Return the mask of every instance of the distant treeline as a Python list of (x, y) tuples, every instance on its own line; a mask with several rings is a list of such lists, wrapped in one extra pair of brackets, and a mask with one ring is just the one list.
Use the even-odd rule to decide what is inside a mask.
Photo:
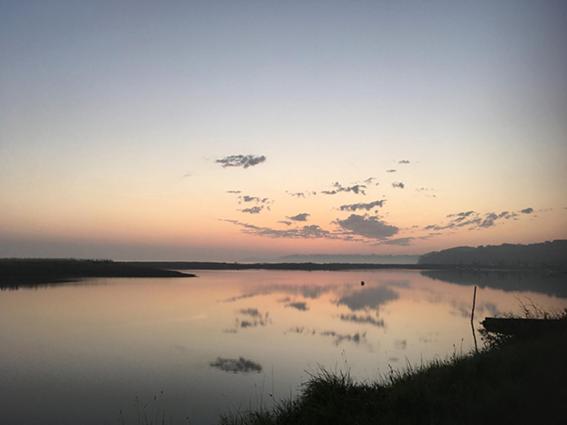
[(423, 265), (447, 265), (470, 266), (509, 267), (567, 267), (567, 240), (557, 240), (548, 242), (524, 245), (518, 244), (504, 244), (496, 246), (462, 247), (453, 248), (425, 254), (420, 257), (418, 264)]
[(225, 262), (198, 262), (176, 261), (161, 261), (159, 262), (132, 262), (128, 264), (141, 264), (159, 268), (178, 270), (291, 270), (314, 271), (329, 271), (352, 270), (381, 269), (411, 269), (438, 268), (438, 266), (432, 266), (412, 264), (388, 264), (366, 263), (314, 263), (310, 262), (300, 263), (241, 263), (235, 262), (231, 263)]
[(162, 269), (141, 263), (137, 264), (118, 262), (114, 262), (110, 260), (50, 259), (0, 259), (0, 288), (10, 288), (37, 284), (62, 282), (90, 277), (186, 277), (191, 275), (175, 271)]

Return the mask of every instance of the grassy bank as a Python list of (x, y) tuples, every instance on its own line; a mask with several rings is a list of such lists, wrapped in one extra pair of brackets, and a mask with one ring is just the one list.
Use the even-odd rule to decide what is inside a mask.
[(0, 288), (17, 288), (23, 286), (33, 286), (52, 283), (59, 283), (92, 277), (189, 277), (195, 275), (162, 269), (149, 265), (115, 262), (108, 260), (49, 259), (0, 259)]
[(420, 368), (410, 368), (402, 373), (392, 373), (380, 383), (354, 383), (347, 374), (339, 374), (322, 371), (305, 383), (301, 394), (297, 399), (281, 403), (272, 411), (246, 412), (223, 417), (221, 421), (223, 425), (280, 424), (467, 424), (567, 424), (567, 335), (563, 333), (553, 333), (529, 339), (501, 341), (480, 353), (436, 362)]

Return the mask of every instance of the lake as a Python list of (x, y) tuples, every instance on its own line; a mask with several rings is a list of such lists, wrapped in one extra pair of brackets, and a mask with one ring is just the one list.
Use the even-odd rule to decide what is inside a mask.
[(356, 380), (380, 380), (392, 370), (470, 351), (474, 345), (470, 324), (473, 284), (478, 285), (475, 327), (484, 317), (521, 311), (523, 306), (535, 306), (554, 313), (567, 307), (567, 286), (561, 276), (538, 273), (470, 273), (450, 271), (384, 270), (327, 272), (255, 271), (196, 271), (197, 278), (126, 278), (88, 279), (80, 282), (0, 292), (0, 422), (13, 425), (58, 424), (141, 424), (149, 421), (179, 424), (214, 424), (221, 414), (271, 406), (273, 401), (296, 395), (307, 378), (322, 367), (334, 370), (349, 370)]

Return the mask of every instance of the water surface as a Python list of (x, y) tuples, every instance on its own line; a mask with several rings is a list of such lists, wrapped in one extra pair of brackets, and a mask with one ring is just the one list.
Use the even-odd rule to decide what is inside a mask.
[(567, 308), (567, 295), (562, 277), (511, 273), (472, 274), (453, 272), (386, 270), (325, 272), (255, 271), (198, 271), (199, 278), (89, 279), (78, 283), (0, 292), (0, 410), (3, 422), (13, 424), (137, 424), (148, 418), (165, 415), (167, 423), (215, 424), (221, 413), (270, 406), (273, 400), (296, 395), (302, 382), (321, 367), (349, 371), (357, 380), (381, 379), (388, 371), (471, 350), (473, 343), (470, 321), (473, 284), (481, 285), (477, 297), (476, 319), (521, 310), (522, 305), (533, 304), (552, 312)]

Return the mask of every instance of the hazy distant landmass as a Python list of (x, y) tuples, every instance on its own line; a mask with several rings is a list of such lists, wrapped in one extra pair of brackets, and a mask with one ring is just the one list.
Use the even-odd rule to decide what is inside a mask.
[(360, 254), (350, 255), (338, 254), (334, 255), (322, 254), (299, 254), (295, 255), (291, 255), (278, 258), (276, 262), (291, 263), (326, 263), (361, 264), (417, 264), (420, 256), (414, 255), (378, 255), (374, 254), (364, 255)]
[(519, 244), (513, 244), (491, 245), (475, 247), (458, 247), (425, 254), (419, 258), (418, 264), (427, 265), (453, 265), (476, 266), (513, 267), (543, 267), (547, 266), (558, 267), (567, 267), (567, 240), (555, 240), (546, 242), (523, 245)]

